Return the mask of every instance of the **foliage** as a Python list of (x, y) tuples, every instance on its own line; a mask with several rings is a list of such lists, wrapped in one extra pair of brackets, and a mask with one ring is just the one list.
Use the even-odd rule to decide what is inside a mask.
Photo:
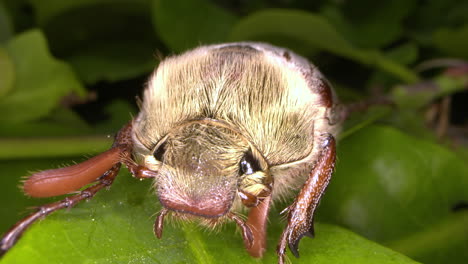
[[(316, 239), (303, 238), (300, 245), (301, 259), (290, 258), (293, 263), (457, 263), (468, 263), (468, 166), (466, 89), (468, 85), (468, 3), (459, 0), (415, 1), (401, 0), (381, 2), (366, 0), (347, 1), (265, 0), (250, 1), (204, 0), (88, 0), (84, 1), (36, 0), (0, 0), (0, 162), (1, 176), (0, 233), (28, 212), (25, 208), (57, 199), (36, 200), (24, 197), (16, 185), (29, 172), (61, 165), (104, 150), (112, 143), (108, 135), (115, 132), (137, 112), (134, 96), (141, 93), (146, 79), (161, 58), (203, 44), (245, 40), (264, 41), (289, 48), (307, 57), (320, 67), (333, 84), (344, 103), (366, 100), (390, 102), (359, 111), (361, 104), (350, 104), (355, 111), (344, 125), (340, 139), (336, 172), (317, 213)], [(191, 223), (168, 224), (160, 241), (151, 232), (155, 214), (160, 208), (148, 182), (136, 181), (123, 171), (110, 191), (103, 191), (88, 203), (84, 203), (71, 210), (58, 212), (32, 227), (0, 263), (222, 263), (227, 260), (258, 263), (242, 249), (242, 239), (232, 223), (215, 232), (209, 232)], [(278, 212), (288, 204), (277, 205), (270, 217), (267, 254), (261, 263), (275, 262), (275, 245), (285, 224)]]

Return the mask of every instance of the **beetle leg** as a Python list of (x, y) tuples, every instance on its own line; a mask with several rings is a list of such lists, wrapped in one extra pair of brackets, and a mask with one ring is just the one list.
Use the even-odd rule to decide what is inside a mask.
[(81, 201), (87, 199), (91, 198), (100, 190), (111, 185), (120, 170), (121, 164), (116, 164), (101, 177), (96, 184), (85, 189), (78, 194), (66, 198), (60, 201), (40, 206), (37, 211), (21, 220), (5, 233), (0, 242), (0, 256), (6, 253), (18, 240), (26, 229), (39, 219), (44, 217), (58, 210), (65, 208), (71, 208)]
[[(26, 229), (39, 219), (48, 215), (59, 209), (67, 208), (71, 208), (81, 201), (93, 197), (100, 189), (110, 186), (113, 182), (119, 171), (122, 163), (133, 168), (133, 172), (144, 174), (143, 169), (137, 170), (138, 166), (133, 166), (134, 162), (131, 159), (133, 145), (131, 136), (132, 128), (132, 122), (130, 122), (120, 130), (116, 136), (114, 143), (111, 149), (83, 163), (63, 168), (36, 173), (25, 182), (25, 191), (31, 195), (40, 196), (55, 196), (65, 194), (76, 190), (89, 183), (97, 179), (97, 183), (76, 194), (59, 201), (41, 206), (37, 211), (21, 220), (5, 233), (0, 242), (0, 256), (2, 255), (16, 243)], [(68, 184), (68, 187), (62, 187)]]
[(158, 239), (161, 239), (163, 231), (164, 218), (169, 211), (165, 208), (163, 208), (157, 218), (154, 224), (154, 233)]
[(293, 203), (287, 208), (288, 214), (288, 223), (281, 236), (277, 249), (277, 253), (280, 264), (284, 263), (286, 245), (288, 245), (292, 253), (299, 258), (298, 245), (301, 238), (306, 235), (310, 236), (314, 236), (313, 221), (314, 212), (319, 202), (321, 197), (327, 186), (334, 168), (336, 157), (336, 145), (334, 137), (329, 134), (325, 134), (322, 143), (322, 151), (318, 160), (303, 187)]
[(247, 222), (247, 225), (251, 228), (253, 236), (253, 245), (249, 248), (247, 250), (251, 256), (258, 258), (262, 257), (267, 247), (266, 242), (266, 227), (268, 218), (268, 214), (270, 206), (271, 196), (269, 195), (259, 202), (259, 204), (251, 209), (250, 210)]
[(132, 135), (132, 121), (130, 123), (123, 127), (119, 132), (116, 137), (113, 147), (118, 147), (123, 149), (120, 159), (121, 161), (128, 169), (133, 176), (134, 177), (139, 179), (154, 178), (157, 176), (157, 172), (150, 170), (143, 166), (139, 165), (133, 160), (132, 155), (133, 146)]
[(233, 213), (229, 213), (227, 216), (232, 220), (234, 220), (239, 227), (241, 228), (242, 234), (243, 239), (245, 247), (248, 249), (252, 247), (254, 240), (253, 234), (251, 229), (249, 225), (248, 225), (237, 215)]
[(116, 136), (114, 143), (111, 149), (101, 154), (82, 163), (68, 167), (40, 172), (33, 175), (25, 182), (25, 191), (31, 195), (40, 197), (55, 196), (65, 194), (78, 189), (97, 178), (97, 183), (76, 194), (59, 201), (41, 206), (36, 212), (24, 218), (17, 223), (9, 230), (5, 233), (0, 242), (0, 256), (6, 253), (18, 240), (27, 228), (39, 219), (44, 217), (58, 210), (65, 208), (71, 208), (81, 201), (87, 199), (91, 198), (100, 190), (111, 185), (118, 173), (122, 163), (126, 165), (131, 173), (138, 178), (151, 178), (156, 176), (156, 172), (149, 170), (142, 166), (137, 165), (132, 158), (133, 145), (131, 136), (132, 132), (132, 122), (130, 122), (120, 130)]

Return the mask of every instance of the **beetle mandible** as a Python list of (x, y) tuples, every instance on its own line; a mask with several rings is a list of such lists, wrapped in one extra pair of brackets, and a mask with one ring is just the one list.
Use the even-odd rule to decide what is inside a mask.
[[(61, 201), (42, 206), (34, 213), (21, 220), (4, 235), (0, 243), (2, 254), (13, 246), (27, 228), (37, 220), (59, 209), (71, 207), (81, 201), (92, 197), (100, 190), (112, 183), (123, 163), (136, 178), (153, 178), (157, 195), (162, 207), (155, 221), (154, 231), (158, 239), (162, 237), (165, 216), (194, 218), (209, 226), (232, 220), (240, 227), (246, 249), (253, 257), (262, 257), (266, 248), (266, 228), (269, 209), (274, 201), (288, 195), (296, 194), (295, 201), (286, 208), (287, 222), (277, 247), (279, 263), (284, 263), (287, 246), (297, 258), (299, 241), (305, 235), (312, 236), (314, 212), (333, 172), (336, 156), (335, 137), (339, 130), (338, 101), (328, 82), (314, 65), (289, 50), (262, 43), (241, 42), (203, 46), (182, 54), (164, 59), (151, 76), (144, 93), (140, 114), (119, 131), (111, 149), (82, 163), (67, 167), (35, 173), (26, 180), (23, 187), (26, 194), (35, 197), (47, 197), (69, 194), (92, 182), (97, 183)], [(241, 216), (242, 207), (250, 208), (246, 222)]]

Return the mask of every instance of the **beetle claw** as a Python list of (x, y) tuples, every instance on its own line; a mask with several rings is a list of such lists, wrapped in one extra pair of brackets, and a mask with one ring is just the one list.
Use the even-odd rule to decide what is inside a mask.
[(300, 239), (298, 239), (294, 241), (290, 241), (289, 244), (289, 248), (292, 254), (297, 258), (299, 258), (300, 257), (298, 247)]

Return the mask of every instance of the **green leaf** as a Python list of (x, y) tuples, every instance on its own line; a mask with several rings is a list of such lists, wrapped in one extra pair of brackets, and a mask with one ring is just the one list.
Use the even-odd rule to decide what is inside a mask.
[(1, 46), (0, 47), (0, 101), (2, 97), (3, 97), (13, 88), (15, 76), (14, 67), (13, 63), (10, 58), (6, 50), (6, 49)]
[(455, 29), (449, 28), (441, 28), (435, 31), (433, 35), (433, 41), (435, 46), (441, 51), (450, 56), (460, 57), (468, 60), (468, 23), (463, 26)]
[(137, 116), (137, 110), (126, 101), (119, 100), (115, 100), (107, 106), (105, 110), (109, 117), (105, 122), (102, 122), (96, 125), (95, 130), (101, 133), (116, 133), (126, 124), (131, 120), (132, 120), (132, 116)]
[(0, 123), (0, 137), (5, 137), (9, 138), (14, 137), (48, 137), (88, 135), (93, 133), (92, 128), (75, 113), (71, 109), (59, 108), (55, 109), (45, 118), (39, 120), (31, 121), (24, 123), (17, 123), (13, 124), (7, 123)]
[(105, 151), (111, 146), (113, 140), (112, 136), (118, 132), (123, 126), (131, 120), (131, 114), (136, 112), (127, 102), (116, 100), (106, 107), (106, 111), (110, 118), (104, 122), (99, 123), (95, 127), (91, 127), (70, 110), (62, 109), (49, 115), (47, 119), (41, 120), (37, 122), (33, 122), (14, 124), (0, 124), (0, 160), (35, 158), (62, 157), (93, 154)]
[[(236, 21), (236, 17), (227, 11), (206, 0), (189, 0), (183, 1), (161, 0), (154, 0), (152, 9), (153, 13), (153, 22), (158, 34), (170, 49), (179, 52), (203, 44), (217, 43), (226, 39), (232, 27)], [(202, 12), (195, 11), (202, 10)]]
[[(427, 128), (427, 117), (424, 113), (426, 108), (430, 106), (436, 100), (452, 95), (456, 96), (456, 94), (466, 89), (468, 82), (468, 76), (464, 75), (455, 76), (443, 73), (425, 81), (420, 83), (408, 85), (397, 85), (392, 88), (388, 96), (395, 105), (398, 110), (394, 112), (390, 122), (398, 127), (402, 127), (408, 132), (423, 138), (435, 140), (436, 138), (435, 132)], [(454, 111), (454, 117), (458, 114), (463, 117), (463, 113)]]
[(411, 42), (409, 42), (398, 46), (386, 52), (386, 56), (390, 59), (396, 62), (401, 64), (406, 65), (413, 63), (417, 60), (419, 53), (418, 47), (415, 43)]
[[(458, 222), (458, 228), (447, 228), (441, 222), (453, 216), (452, 208), (461, 202), (468, 201), (468, 167), (463, 160), (450, 151), (433, 143), (409, 136), (393, 128), (378, 126), (370, 126), (354, 134), (340, 142), (338, 151), (339, 159), (336, 171), (322, 203), (319, 219), (341, 224), (371, 239), (390, 244), (396, 248), (402, 248), (397, 241), (404, 241), (416, 235), (422, 239), (410, 249), (405, 252), (418, 254), (409, 256), (426, 260), (433, 255), (434, 245), (441, 245), (447, 243), (443, 240), (449, 236), (454, 249), (459, 249), (468, 243), (467, 217), (463, 217)], [(457, 252), (449, 247), (439, 248), (439, 258), (455, 256), (450, 263), (466, 263), (468, 255), (463, 251)], [(433, 233), (439, 235), (425, 235)]]
[(53, 53), (69, 62), (74, 68), (80, 78), (88, 84), (92, 84), (102, 81), (119, 81), (139, 77), (152, 71), (156, 63), (154, 53), (158, 42), (154, 35), (150, 20), (149, 0), (121, 0), (117, 1), (107, 0), (63, 1), (52, 0), (45, 6), (42, 1), (33, 1), (33, 5), (38, 15), (38, 21), (50, 42)]
[(468, 76), (452, 76), (445, 74), (441, 74), (428, 81), (411, 85), (399, 85), (394, 87), (391, 92), (391, 98), (400, 108), (417, 109), (429, 104), (434, 100), (441, 97), (456, 93), (457, 92), (465, 90), (468, 83)]
[(83, 7), (92, 6), (97, 7), (101, 5), (115, 4), (118, 5), (125, 2), (130, 3), (136, 3), (138, 4), (143, 3), (148, 1), (146, 0), (90, 0), (70, 1), (52, 0), (48, 0), (46, 5), (43, 0), (29, 0), (29, 1), (35, 9), (37, 20), (40, 25), (45, 25), (51, 22), (55, 18), (73, 10), (78, 9)]
[(389, 116), (392, 112), (392, 107), (388, 105), (377, 105), (369, 107), (366, 111), (359, 111), (351, 114), (347, 119), (342, 128), (342, 132), (337, 137), (341, 140), (374, 123), (378, 120), (380, 120), (387, 116)]
[(0, 2), (0, 43), (2, 43), (10, 39), (13, 34), (13, 27), (11, 21), (3, 2)]
[[(468, 210), (462, 210), (462, 211), (454, 213), (443, 219), (439, 223), (428, 230), (421, 231), (404, 238), (386, 243), (388, 246), (400, 252), (418, 259), (424, 263), (465, 263), (468, 258), (468, 254), (465, 249), (467, 240), (466, 237), (468, 233)], [(427, 243), (427, 241), (432, 241), (432, 243)]]
[[(466, 18), (466, 14), (468, 11), (468, 1), (452, 0), (446, 0), (442, 1), (429, 1), (419, 6), (412, 11), (411, 24), (412, 33), (419, 32), (428, 36), (420, 36), (423, 38), (430, 37), (432, 32), (436, 29), (442, 27), (451, 27), (463, 24), (467, 22)], [(430, 44), (430, 40), (428, 42), (423, 44)]]
[(14, 123), (18, 123), (40, 118), (50, 113), (64, 96), (73, 93), (83, 97), (85, 91), (81, 84), (76, 78), (75, 74), (67, 64), (54, 58), (49, 54), (46, 41), (41, 32), (37, 30), (32, 30), (17, 36), (7, 43), (6, 49), (14, 65), (16, 76), (13, 89), (4, 97), (0, 99), (0, 113), (8, 113), (0, 116), (0, 122)]
[(338, 8), (330, 7), (326, 8), (322, 11), (336, 27), (339, 32), (347, 39), (355, 45), (362, 48), (381, 48), (400, 38), (404, 31), (403, 20), (408, 16), (417, 1), (411, 0), (402, 0), (379, 2), (371, 0), (357, 0), (353, 1), (346, 1)]
[(395, 63), (383, 56), (380, 52), (373, 50), (363, 50), (356, 48), (352, 45), (336, 31), (331, 24), (321, 16), (311, 13), (297, 10), (279, 9), (270, 9), (257, 12), (240, 20), (234, 27), (229, 38), (230, 41), (249, 40), (261, 40), (270, 36), (281, 36), (289, 38), (297, 42), (307, 43), (314, 50), (318, 49), (330, 52), (336, 55), (351, 59), (363, 64), (377, 67), (384, 71), (389, 73), (403, 81), (410, 83), (414, 82), (419, 79), (416, 74), (402, 65)]
[(126, 80), (137, 77), (152, 71), (156, 64), (156, 60), (153, 55), (154, 49), (150, 43), (145, 43), (142, 41), (127, 41), (123, 40), (117, 43), (96, 43), (91, 49), (83, 50), (76, 54), (72, 55), (66, 58), (74, 68), (79, 76), (85, 83), (92, 84), (101, 81), (115, 82), (122, 80)]
[[(150, 189), (151, 182), (132, 179), (127, 173), (121, 173), (110, 191), (103, 191), (89, 202), (80, 204), (75, 208), (58, 212), (37, 223), (26, 233), (15, 247), (3, 257), (0, 263), (4, 264), (15, 263), (127, 263), (135, 262), (140, 263), (224, 263), (228, 262), (245, 263), (273, 263), (277, 261), (275, 251), (277, 241), (284, 225), (281, 221), (277, 211), (271, 212), (271, 222), (269, 227), (268, 246), (267, 254), (261, 262), (249, 256), (244, 249), (242, 239), (234, 224), (230, 222), (216, 232), (210, 232), (194, 223), (184, 223), (167, 218), (162, 239), (158, 240), (152, 232), (155, 214), (159, 209), (157, 198)], [(417, 263), (408, 258), (360, 237), (351, 232), (335, 226), (324, 224), (316, 224), (316, 239), (304, 238), (300, 243), (301, 256), (298, 260), (289, 255), (293, 263)]]
[(28, 158), (42, 158), (62, 156), (73, 156), (81, 154), (89, 154), (90, 152), (97, 153), (107, 150), (112, 143), (111, 139), (105, 136), (76, 136), (72, 137), (50, 138), (43, 138), (39, 137), (33, 138), (0, 138), (0, 144), (2, 147), (0, 151), (0, 159), (9, 160), (7, 159)]

